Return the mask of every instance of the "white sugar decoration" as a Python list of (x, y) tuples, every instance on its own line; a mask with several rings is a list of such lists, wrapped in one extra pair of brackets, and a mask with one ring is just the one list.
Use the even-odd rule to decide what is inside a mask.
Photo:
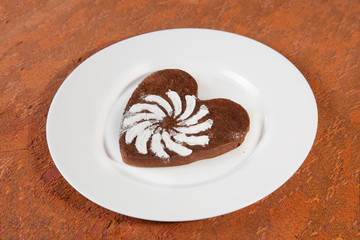
[[(195, 146), (204, 146), (209, 144), (210, 139), (208, 135), (199, 135), (199, 133), (209, 130), (213, 124), (213, 119), (208, 119), (200, 123), (199, 122), (202, 118), (209, 114), (209, 110), (205, 105), (201, 105), (198, 111), (194, 114), (196, 107), (196, 95), (185, 95), (185, 109), (182, 113), (182, 100), (177, 92), (169, 90), (166, 94), (171, 101), (171, 104), (161, 96), (153, 95), (148, 95), (141, 99), (149, 103), (137, 103), (131, 106), (129, 110), (125, 112), (122, 124), (126, 144), (131, 144), (136, 137), (135, 146), (139, 154), (148, 154), (149, 150), (156, 156), (162, 159), (169, 159), (171, 155), (166, 151), (170, 151), (184, 157), (190, 155), (193, 151), (188, 147)], [(175, 123), (174, 126), (167, 126), (167, 129), (163, 129), (163, 122), (165, 118), (173, 118)], [(198, 134), (195, 136), (191, 135)]]
[(199, 124), (194, 125), (186, 127), (175, 127), (173, 128), (179, 132), (187, 134), (196, 134), (209, 129), (212, 127), (213, 121), (214, 120), (209, 119), (208, 120)]
[(200, 108), (197, 113), (192, 116), (186, 120), (179, 123), (180, 126), (184, 125), (189, 126), (195, 124), (197, 124), (200, 119), (201, 119), (208, 114), (209, 114), (209, 110), (208, 109), (205, 105), (201, 105)]
[(170, 136), (168, 132), (164, 131), (162, 134), (162, 138), (165, 143), (165, 146), (170, 150), (177, 153), (178, 155), (183, 156), (187, 156), (191, 154), (192, 152), (192, 150), (183, 146), (182, 145), (175, 142), (171, 140)]
[(151, 104), (137, 103), (139, 104), (135, 104), (129, 109), (129, 113), (136, 113), (141, 112), (146, 110), (154, 114), (159, 118), (162, 118), (166, 116), (166, 114), (156, 105)]
[(170, 99), (171, 100), (174, 107), (174, 117), (178, 116), (181, 113), (182, 109), (182, 103), (180, 98), (177, 92), (173, 91), (169, 91), (166, 93), (167, 95)]
[(123, 122), (123, 127), (126, 128), (126, 127), (134, 125), (134, 123), (145, 120), (160, 120), (163, 118), (158, 116), (152, 113), (139, 113), (134, 115), (126, 117)]
[(187, 119), (193, 112), (195, 108), (196, 104), (196, 97), (192, 95), (187, 95), (185, 96), (186, 102), (186, 108), (182, 115), (178, 118), (178, 121), (181, 120)]
[(146, 129), (137, 136), (135, 144), (136, 148), (139, 152), (139, 153), (143, 154), (147, 154), (148, 152), (147, 148), (147, 144), (153, 132), (154, 131), (148, 128), (149, 129)]
[(161, 142), (161, 138), (162, 138), (160, 133), (156, 133), (154, 134), (153, 134), (151, 142), (151, 151), (157, 156), (161, 158), (169, 158), (169, 155), (165, 152), (164, 147), (164, 146)]
[(136, 137), (144, 131), (145, 131), (145, 129), (154, 124), (154, 121), (144, 121), (146, 122), (142, 122), (133, 126), (127, 130), (126, 131), (125, 140), (127, 144), (130, 144), (133, 140)]
[(145, 97), (145, 101), (149, 102), (153, 102), (156, 103), (162, 107), (166, 110), (169, 116), (171, 116), (173, 112), (171, 105), (163, 98), (159, 96), (155, 95), (148, 95)]
[(205, 135), (199, 136), (186, 136), (188, 135), (181, 133), (179, 133), (174, 135), (174, 139), (178, 142), (183, 142), (191, 146), (198, 145), (204, 146), (208, 144), (209, 142), (209, 136)]

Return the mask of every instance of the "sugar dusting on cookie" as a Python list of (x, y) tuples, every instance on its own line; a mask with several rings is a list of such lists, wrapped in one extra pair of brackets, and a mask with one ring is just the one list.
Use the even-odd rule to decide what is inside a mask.
[[(142, 99), (150, 103), (134, 103), (124, 115), (122, 126), (125, 136), (126, 144), (133, 144), (133, 140), (136, 139), (135, 144), (138, 153), (143, 154), (148, 154), (149, 150), (156, 156), (167, 159), (171, 156), (165, 151), (169, 150), (181, 156), (187, 156), (192, 153), (191, 146), (204, 146), (208, 144), (210, 140), (208, 135), (201, 135), (191, 136), (194, 134), (198, 134), (212, 128), (213, 120), (209, 119), (201, 123), (198, 122), (210, 112), (205, 105), (201, 105), (198, 111), (194, 114), (196, 106), (196, 95), (185, 95), (185, 110), (182, 112), (182, 101), (179, 95), (176, 91), (169, 90), (166, 94), (172, 102), (170, 103), (162, 97), (154, 94), (142, 96)], [(172, 117), (174, 125), (164, 128), (164, 121), (170, 121), (166, 119)]]

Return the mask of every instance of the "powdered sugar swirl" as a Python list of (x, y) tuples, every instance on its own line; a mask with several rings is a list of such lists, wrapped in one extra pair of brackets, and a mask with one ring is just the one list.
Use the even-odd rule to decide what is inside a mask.
[[(137, 103), (131, 106), (128, 111), (124, 114), (124, 118), (122, 124), (122, 130), (125, 134), (125, 140), (126, 144), (131, 144), (135, 141), (135, 147), (140, 154), (147, 154), (151, 152), (158, 157), (164, 159), (169, 159), (168, 151), (174, 152), (181, 156), (187, 156), (192, 153), (191, 146), (204, 146), (208, 144), (210, 140), (208, 135), (200, 135), (198, 134), (212, 128), (213, 120), (209, 119), (200, 123), (198, 122), (204, 117), (209, 114), (209, 109), (204, 105), (200, 105), (198, 112), (193, 112), (196, 108), (196, 95), (185, 95), (185, 110), (182, 109), (182, 102), (180, 97), (177, 92), (169, 90), (166, 94), (170, 98), (170, 103), (162, 97), (157, 95), (148, 95), (143, 98), (146, 103)], [(167, 129), (163, 128), (163, 123), (166, 118), (171, 118), (175, 124)]]

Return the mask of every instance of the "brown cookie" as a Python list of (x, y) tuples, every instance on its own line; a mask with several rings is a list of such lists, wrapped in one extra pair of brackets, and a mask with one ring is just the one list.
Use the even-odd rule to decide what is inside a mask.
[(249, 117), (245, 109), (240, 105), (228, 99), (213, 99), (204, 101), (197, 98), (197, 83), (191, 75), (181, 70), (169, 69), (156, 72), (144, 79), (133, 93), (127, 104), (124, 112), (119, 143), (123, 161), (130, 165), (144, 167), (162, 167), (188, 164), (199, 160), (218, 156), (238, 147), (244, 140), (249, 128)]

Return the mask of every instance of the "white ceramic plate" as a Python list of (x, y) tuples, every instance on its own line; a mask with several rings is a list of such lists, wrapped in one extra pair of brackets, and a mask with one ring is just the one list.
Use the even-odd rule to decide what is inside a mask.
[[(225, 214), (245, 207), (263, 198), (278, 188), (290, 178), (302, 164), (311, 148), (316, 134), (317, 124), (317, 108), (313, 94), (306, 80), (293, 64), (274, 50), (256, 41), (238, 35), (220, 31), (200, 29), (173, 29), (140, 35), (117, 43), (97, 53), (85, 61), (70, 74), (55, 95), (49, 111), (47, 123), (47, 139), (51, 155), (60, 172), (75, 189), (92, 201), (106, 208), (119, 213), (138, 218), (161, 221), (183, 221), (201, 219)], [(122, 162), (118, 144), (118, 136), (122, 112), (130, 95), (138, 83), (148, 74), (159, 69), (175, 68), (185, 70), (197, 80), (199, 87), (199, 99), (205, 99), (222, 97), (230, 99), (242, 105), (250, 115), (250, 130), (244, 142), (239, 148), (213, 159), (203, 160), (184, 166), (161, 168), (142, 168), (128, 166)]]

